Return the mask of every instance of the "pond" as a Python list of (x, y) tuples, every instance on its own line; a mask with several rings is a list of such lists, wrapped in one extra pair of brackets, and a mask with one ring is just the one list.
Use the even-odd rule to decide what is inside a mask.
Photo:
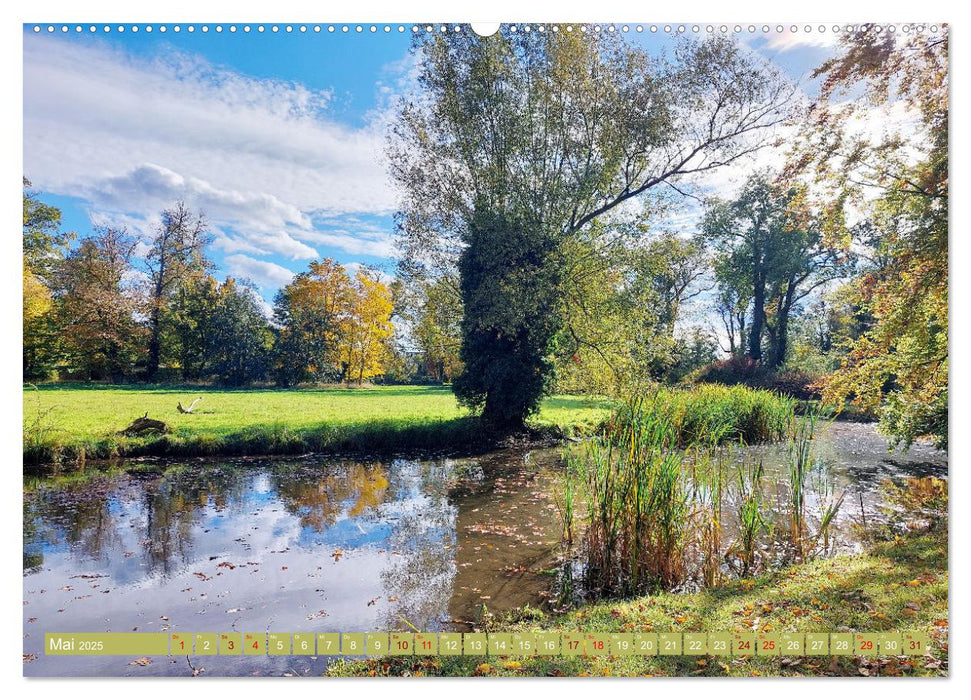
[[(302, 675), (323, 673), (328, 660), (322, 657), (160, 657), (143, 667), (124, 657), (44, 657), (42, 649), (44, 631), (185, 632), (345, 632), (384, 629), (467, 630), (481, 615), (529, 604), (540, 607), (554, 597), (562, 527), (557, 497), (561, 449), (518, 450), (460, 459), (366, 461), (341, 459), (186, 461), (162, 471), (120, 470), (33, 482), (24, 493), (24, 653), (38, 657), (23, 667), (26, 675), (185, 675), (202, 666), (206, 675)], [(879, 483), (889, 478), (948, 475), (946, 455), (924, 444), (893, 454), (871, 424), (834, 423), (820, 436), (818, 449), (837, 488), (848, 493), (839, 520), (849, 522), (879, 506)], [(765, 462), (768, 478), (777, 485), (785, 478), (785, 446), (777, 445), (747, 449)], [(851, 528), (837, 529), (842, 546), (853, 547)]]

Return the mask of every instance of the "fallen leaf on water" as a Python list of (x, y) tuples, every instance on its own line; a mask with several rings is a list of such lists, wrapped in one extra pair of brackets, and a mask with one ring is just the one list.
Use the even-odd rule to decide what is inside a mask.
[(144, 667), (149, 665), (153, 662), (150, 657), (140, 657), (132, 661), (127, 665), (140, 666)]

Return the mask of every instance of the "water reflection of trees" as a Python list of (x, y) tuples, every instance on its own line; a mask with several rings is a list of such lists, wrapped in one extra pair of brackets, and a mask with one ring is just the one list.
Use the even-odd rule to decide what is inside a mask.
[(446, 617), (456, 574), (455, 559), (457, 508), (450, 502), (442, 485), (450, 478), (451, 466), (448, 462), (399, 462), (395, 463), (395, 482), (404, 493), (400, 499), (398, 517), (388, 543), (391, 552), (390, 565), (380, 573), (383, 587), (391, 604), (382, 625), (387, 629), (408, 629), (408, 623), (422, 630), (433, 629)]
[(300, 525), (319, 533), (333, 525), (344, 512), (350, 517), (363, 517), (374, 512), (386, 500), (390, 484), (386, 468), (379, 463), (365, 464), (353, 462), (344, 462), (329, 468), (322, 474), (320, 468), (294, 467), (272, 473), (271, 480), (274, 490), (288, 512), (298, 519)]
[(66, 544), (86, 557), (97, 560), (105, 560), (121, 540), (116, 520), (111, 511), (110, 502), (113, 491), (102, 482), (87, 484), (73, 484), (67, 489), (44, 489), (25, 498), (23, 507), (24, 541), (24, 569), (40, 567), (44, 560), (43, 550), (45, 545)]
[(30, 495), (24, 499), (24, 568), (34, 568), (43, 564), (43, 546), (65, 544), (82, 556), (108, 563), (112, 557), (126, 556), (125, 547), (141, 551), (149, 574), (170, 573), (178, 562), (189, 561), (193, 544), (193, 531), (209, 506), (220, 510), (241, 502), (249, 476), (238, 470), (214, 467), (200, 469), (176, 468), (159, 477), (125, 476), (108, 479), (93, 479), (63, 487), (53, 486)]

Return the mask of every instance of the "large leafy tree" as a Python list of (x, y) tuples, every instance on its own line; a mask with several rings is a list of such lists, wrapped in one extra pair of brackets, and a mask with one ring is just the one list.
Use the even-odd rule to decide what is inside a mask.
[(205, 348), (206, 368), (224, 384), (239, 386), (264, 379), (269, 369), (272, 338), (272, 333), (253, 289), (230, 277), (216, 289), (216, 300), (205, 338)]
[(274, 367), (275, 381), (284, 386), (305, 382), (336, 381), (343, 376), (340, 354), (340, 344), (353, 291), (351, 280), (343, 266), (329, 258), (311, 263), (308, 271), (299, 274), (277, 294), (274, 305), (274, 322), (278, 328)]
[(344, 319), (340, 345), (340, 355), (345, 380), (360, 382), (384, 374), (389, 358), (389, 345), (394, 331), (391, 319), (393, 304), (390, 289), (373, 271), (362, 269), (354, 276), (347, 312)]
[(416, 40), (421, 66), (418, 91), (404, 103), (393, 129), (389, 151), (392, 173), (404, 193), (398, 218), (403, 268), (411, 274), (459, 270), (463, 310), (461, 357), (465, 368), (453, 385), (461, 401), (481, 410), (488, 423), (502, 430), (520, 428), (549, 385), (556, 336), (562, 326), (561, 288), (567, 269), (563, 246), (597, 218), (664, 184), (729, 164), (760, 147), (766, 128), (782, 120), (791, 91), (775, 74), (727, 39), (679, 43), (670, 59), (654, 58), (613, 32), (553, 31), (527, 33), (504, 30), (486, 39), (468, 31)]
[(211, 238), (204, 215), (193, 213), (182, 200), (162, 212), (161, 221), (151, 238), (149, 251), (144, 262), (145, 271), (149, 279), (147, 320), (149, 332), (146, 376), (150, 381), (156, 378), (163, 359), (165, 335), (172, 330), (175, 319), (172, 313), (172, 301), (183, 285), (203, 274), (212, 266), (206, 255), (206, 247)]
[[(871, 27), (844, 37), (839, 55), (823, 64), (815, 73), (824, 80), (821, 98), (808, 113), (808, 124), (792, 152), (791, 171), (812, 176), (833, 238), (846, 240), (849, 230), (865, 230), (870, 263), (855, 282), (852, 302), (871, 323), (849, 344), (844, 362), (828, 383), (826, 397), (833, 402), (851, 398), (867, 408), (880, 408), (884, 430), (907, 445), (920, 435), (932, 434), (941, 446), (947, 443), (948, 415), (948, 30), (891, 32)], [(874, 114), (886, 125), (878, 132), (858, 127)], [(909, 118), (896, 125), (887, 118), (901, 105)], [(868, 100), (846, 100), (863, 88)], [(853, 218), (864, 219), (866, 226), (847, 226)]]
[(137, 241), (122, 229), (104, 227), (96, 230), (95, 235), (86, 238), (60, 262), (53, 276), (56, 313), (65, 359), (71, 370), (87, 379), (108, 379), (117, 382), (132, 374), (143, 340), (143, 329), (135, 317), (143, 308), (141, 295), (131, 280), (132, 260)]
[(170, 304), (170, 323), (175, 355), (178, 359), (183, 380), (196, 381), (203, 379), (210, 368), (210, 351), (213, 345), (214, 322), (220, 302), (220, 291), (218, 281), (210, 275), (199, 271), (185, 278), (172, 296)]
[(706, 257), (701, 241), (668, 233), (651, 233), (643, 219), (634, 225), (614, 225), (609, 232), (594, 223), (565, 246), (569, 270), (563, 286), (563, 327), (557, 339), (557, 387), (562, 390), (592, 392), (625, 392), (661, 378), (675, 362), (679, 344), (674, 330), (683, 317), (683, 306), (706, 287), (700, 282), (706, 266)]
[(766, 171), (751, 175), (735, 200), (728, 202), (715, 200), (710, 203), (703, 221), (704, 234), (720, 252), (720, 262), (715, 268), (724, 291), (721, 299), (728, 323), (733, 330), (739, 302), (750, 299), (751, 314), (746, 345), (748, 357), (763, 362), (763, 338), (768, 338), (768, 357), (764, 359), (770, 367), (778, 367), (784, 363), (788, 346), (790, 318), (796, 305), (816, 289), (848, 272), (848, 254), (825, 237), (817, 219), (807, 212), (803, 190), (774, 179)]
[(58, 340), (52, 312), (53, 307), (50, 286), (53, 271), (65, 253), (73, 234), (61, 230), (61, 213), (59, 209), (41, 202), (30, 188), (31, 184), (25, 176), (23, 184), (23, 379), (40, 379), (50, 374), (58, 358)]

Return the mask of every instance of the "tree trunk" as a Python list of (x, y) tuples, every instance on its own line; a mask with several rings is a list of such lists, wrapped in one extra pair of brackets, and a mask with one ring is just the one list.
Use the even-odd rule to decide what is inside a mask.
[(787, 351), (788, 339), (788, 321), (791, 309), (789, 302), (778, 309), (778, 317), (772, 339), (772, 347), (770, 360), (770, 364), (773, 369), (780, 367), (784, 364)]
[(748, 344), (748, 354), (751, 359), (758, 361), (762, 360), (761, 342), (764, 329), (765, 317), (765, 294), (764, 281), (758, 272), (753, 289), (753, 315)]
[(148, 358), (146, 372), (147, 379), (152, 382), (157, 376), (160, 364), (161, 339), (160, 334), (160, 313), (156, 303), (150, 315), (150, 335), (148, 351)]

